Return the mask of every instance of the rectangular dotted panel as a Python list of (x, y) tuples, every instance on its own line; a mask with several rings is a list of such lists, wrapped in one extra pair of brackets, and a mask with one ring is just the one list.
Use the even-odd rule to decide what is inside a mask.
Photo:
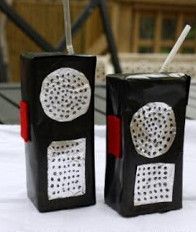
[(175, 164), (163, 163), (154, 163), (150, 164), (147, 164), (141, 165), (137, 167), (135, 183), (134, 196), (134, 206), (144, 205), (148, 204), (152, 204), (162, 202), (170, 202), (172, 201), (173, 191), (174, 175), (175, 171)]
[(65, 141), (56, 141), (52, 142), (48, 148), (48, 196), (49, 200), (61, 198), (74, 197), (84, 195), (86, 190), (85, 173), (85, 165), (86, 143), (86, 139), (83, 138), (81, 139)]

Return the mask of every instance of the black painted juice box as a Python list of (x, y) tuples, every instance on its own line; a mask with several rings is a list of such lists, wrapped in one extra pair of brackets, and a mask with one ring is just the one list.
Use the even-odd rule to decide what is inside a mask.
[(20, 107), (21, 109), (21, 134), (25, 141), (26, 164), (28, 196), (37, 208), (41, 212), (72, 208), (76, 207), (87, 206), (95, 204), (94, 144), (94, 82), (96, 61), (96, 57), (92, 56), (72, 55), (66, 55), (62, 53), (44, 53), (34, 54), (28, 53), (21, 56), (21, 77), (22, 99)]
[(107, 76), (107, 160), (105, 184), (105, 202), (123, 216), (127, 217), (156, 212), (164, 212), (181, 208), (182, 206), (182, 184), (183, 162), (183, 148), (185, 117), (186, 107), (188, 100), (190, 81), (190, 77), (186, 75), (178, 73), (153, 73), (149, 74), (116, 74)]

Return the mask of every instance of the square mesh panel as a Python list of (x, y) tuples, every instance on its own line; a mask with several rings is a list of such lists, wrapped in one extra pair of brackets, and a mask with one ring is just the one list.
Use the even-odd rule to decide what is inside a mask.
[(86, 143), (86, 139), (83, 138), (81, 139), (65, 141), (53, 141), (48, 148), (48, 196), (49, 200), (61, 198), (74, 197), (84, 195), (86, 190), (85, 173), (85, 165)]
[(147, 164), (141, 165), (137, 167), (135, 183), (134, 196), (134, 206), (135, 206), (158, 203), (163, 202), (171, 202), (172, 200), (173, 192), (173, 188), (175, 169), (175, 165), (173, 164), (159, 163), (153, 163), (151, 164)]

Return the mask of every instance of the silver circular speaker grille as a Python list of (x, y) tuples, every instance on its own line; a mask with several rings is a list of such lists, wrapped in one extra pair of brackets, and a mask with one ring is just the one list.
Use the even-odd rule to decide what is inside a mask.
[(43, 109), (47, 116), (54, 120), (61, 122), (71, 121), (86, 113), (89, 107), (90, 102), (91, 98), (91, 90), (90, 85), (88, 80), (84, 74), (74, 69), (68, 68), (61, 68), (56, 70), (48, 75), (44, 80), (42, 84), (40, 96), (41, 106), (42, 104)]
[(141, 155), (148, 158), (152, 158), (160, 156), (166, 153), (170, 148), (175, 138), (176, 132), (176, 125), (175, 116), (174, 112), (170, 106), (164, 103), (160, 102), (155, 102), (147, 104), (141, 108), (133, 115), (132, 120), (130, 125), (130, 129), (133, 143), (137, 152)]

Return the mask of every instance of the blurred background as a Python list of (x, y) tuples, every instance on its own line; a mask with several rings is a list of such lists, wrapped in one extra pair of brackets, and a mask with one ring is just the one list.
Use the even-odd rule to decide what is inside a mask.
[[(177, 38), (187, 23), (193, 27), (175, 60), (170, 66), (168, 71), (177, 72), (183, 72), (191, 75), (193, 79), (191, 89), (191, 98), (187, 114), (188, 118), (196, 118), (196, 85), (194, 79), (196, 79), (196, 0), (110, 0), (102, 1), (99, 2), (105, 2), (107, 9), (110, 21), (109, 25), (112, 30), (117, 54), (118, 61), (122, 72), (151, 72), (158, 71), (162, 63), (174, 44)], [(28, 51), (43, 51), (44, 49), (39, 46), (20, 29), (15, 24), (15, 23), (0, 10), (0, 106), (2, 110), (0, 112), (0, 123), (18, 123), (18, 103), (20, 100), (20, 53)], [(96, 107), (96, 123), (100, 124), (104, 123), (105, 102), (105, 74), (114, 72), (113, 61), (112, 63), (108, 42), (103, 25), (103, 19), (99, 7), (91, 8), (90, 15), (87, 19), (74, 35), (73, 40), (75, 51), (78, 53), (93, 54), (99, 55), (96, 78), (97, 87), (96, 90), (97, 99), (95, 99)], [(64, 31), (63, 12), (61, 0), (0, 0), (8, 5), (18, 14), (48, 42), (55, 47), (63, 37)], [(78, 0), (70, 0), (72, 21), (74, 23), (89, 3), (94, 1)], [(10, 11), (11, 17), (14, 12)]]

